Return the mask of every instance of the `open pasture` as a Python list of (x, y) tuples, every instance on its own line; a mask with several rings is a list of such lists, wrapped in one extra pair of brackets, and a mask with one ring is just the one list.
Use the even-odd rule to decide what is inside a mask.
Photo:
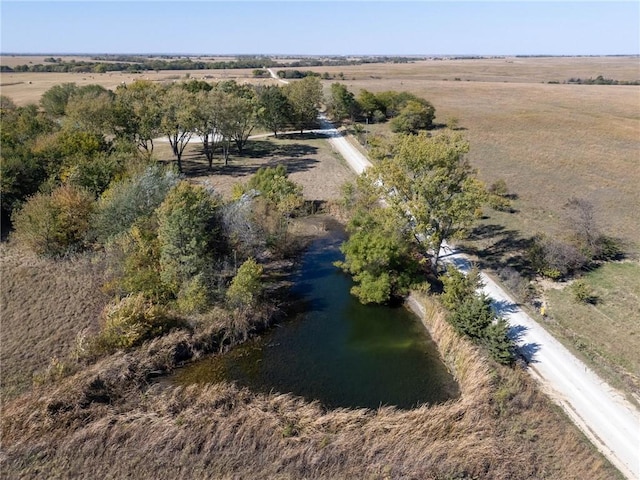
[[(499, 222), (528, 236), (537, 232), (558, 233), (564, 230), (564, 205), (571, 196), (585, 198), (595, 206), (597, 222), (605, 233), (622, 238), (629, 253), (638, 253), (640, 229), (637, 213), (640, 203), (640, 86), (542, 84), (534, 78), (538, 65), (557, 66), (555, 74), (545, 73), (547, 79), (577, 76), (587, 77), (601, 74), (607, 78), (639, 78), (637, 58), (590, 58), (515, 59), (513, 64), (503, 63), (505, 68), (512, 68), (513, 81), (444, 81), (435, 77), (429, 64), (391, 65), (392, 72), (385, 73), (382, 65), (373, 79), (360, 75), (345, 82), (351, 91), (407, 90), (431, 101), (436, 109), (436, 124), (444, 124), (454, 116), (470, 144), (469, 158), (483, 180), (489, 184), (500, 178), (504, 178), (511, 192), (519, 197), (514, 203), (519, 215), (498, 215)], [(467, 60), (463, 61), (439, 61), (437, 65), (466, 68), (478, 79), (490, 64), (490, 60)], [(344, 76), (351, 79), (351, 71)]]

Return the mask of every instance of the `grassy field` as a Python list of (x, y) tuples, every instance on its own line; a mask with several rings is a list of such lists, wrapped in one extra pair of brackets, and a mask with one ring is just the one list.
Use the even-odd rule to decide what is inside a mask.
[(49, 367), (55, 365), (52, 359), (63, 360), (72, 355), (78, 335), (95, 333), (99, 327), (98, 317), (108, 298), (100, 289), (104, 274), (104, 265), (99, 259), (87, 256), (69, 260), (58, 261), (36, 258), (32, 254), (22, 253), (15, 248), (3, 245), (0, 254), (0, 269), (2, 281), (0, 292), (1, 317), (0, 340), (0, 363), (2, 371), (0, 378), (0, 400), (5, 400), (29, 389), (37, 376), (44, 374)]
[[(280, 394), (259, 395), (225, 384), (187, 389), (148, 382), (157, 371), (176, 367), (180, 349), (198, 349), (204, 335), (176, 332), (129, 353), (116, 353), (54, 382), (32, 386), (34, 373), (46, 371), (52, 357), (72, 360), (77, 332), (96, 330), (99, 312), (107, 300), (100, 291), (101, 269), (89, 257), (58, 263), (28, 257), (9, 246), (2, 251), (2, 321), (1, 338), (3, 452), (0, 468), (5, 477), (84, 476), (155, 478), (165, 476), (232, 478), (350, 478), (610, 479), (620, 477), (569, 421), (539, 391), (524, 372), (489, 366), (473, 349), (449, 334), (445, 323), (435, 318), (434, 339), (461, 385), (462, 398), (457, 402), (405, 411), (324, 410), (317, 404)], [(598, 221), (606, 232), (623, 238), (631, 255), (638, 255), (640, 230), (635, 212), (640, 204), (638, 157), (640, 87), (557, 85), (542, 82), (601, 76), (623, 80), (638, 80), (638, 59), (610, 58), (453, 60), (432, 61), (403, 65), (368, 65), (316, 69), (344, 73), (351, 90), (409, 90), (430, 100), (436, 107), (438, 123), (455, 116), (471, 144), (470, 159), (487, 183), (502, 177), (517, 197), (515, 214), (491, 212), (485, 222), (493, 233), (477, 241), (490, 250), (510, 235), (514, 240), (540, 231), (562, 232), (563, 205), (571, 195), (585, 196), (595, 204)], [(594, 306), (576, 306), (567, 290), (549, 290), (550, 328), (597, 363), (609, 362), (630, 376), (629, 386), (638, 378), (638, 264), (627, 263), (608, 266), (587, 276), (601, 300)], [(233, 157), (225, 170), (218, 161), (210, 173), (196, 143), (186, 149), (185, 170), (194, 182), (208, 182), (227, 198), (234, 182), (245, 181), (261, 166), (284, 162), (308, 200), (336, 200), (342, 182), (354, 176), (323, 139), (294, 135), (280, 139), (250, 141), (244, 158)], [(100, 83), (110, 88), (146, 76), (113, 74), (1, 74), (2, 92), (21, 104), (34, 102), (52, 85), (63, 82)], [(221, 71), (191, 72), (193, 78), (252, 80), (250, 71)], [(161, 81), (184, 78), (186, 72), (149, 72), (150, 78)], [(173, 160), (168, 145), (158, 143), (156, 156), (163, 161)]]
[(614, 370), (605, 374), (615, 376), (623, 387), (635, 393), (637, 402), (640, 402), (640, 292), (640, 265), (628, 262), (608, 264), (586, 275), (584, 280), (596, 296), (596, 304), (583, 303), (576, 301), (570, 287), (561, 289), (551, 289), (547, 290), (548, 306), (548, 317), (545, 324), (557, 337), (562, 338), (575, 350), (592, 361), (601, 370), (608, 368)]
[[(343, 159), (336, 153), (324, 138), (309, 134), (291, 134), (277, 137), (261, 138), (249, 141), (242, 158), (232, 152), (228, 166), (224, 166), (221, 157), (214, 161), (213, 168), (210, 172), (200, 143), (193, 141), (187, 146), (183, 160), (185, 173), (196, 183), (207, 183), (226, 198), (230, 198), (233, 183), (245, 183), (258, 168), (284, 164), (291, 179), (303, 186), (304, 199), (323, 201), (339, 200), (341, 196), (341, 185), (355, 178), (354, 174)], [(155, 154), (160, 161), (173, 162), (174, 158), (168, 143), (156, 142)]]
[(448, 478), (505, 479), (621, 479), (577, 430), (536, 388), (532, 379), (522, 370), (488, 366), (473, 347), (454, 333), (437, 307), (427, 305), (426, 322), (443, 356), (461, 384), (460, 400), (403, 411), (388, 407), (375, 410), (325, 409), (318, 404), (285, 394), (256, 394), (226, 383), (206, 386), (175, 387), (165, 382), (149, 384), (146, 379), (150, 371), (171, 364), (176, 343), (193, 349), (200, 340), (178, 332), (127, 354), (117, 353), (55, 384), (43, 385), (5, 406), (2, 419), (3, 455), (0, 467), (5, 477), (38, 478), (46, 471), (48, 476), (157, 478), (161, 477), (318, 479), (323, 478), (413, 478), (438, 479)]
[[(517, 226), (523, 235), (531, 235), (541, 231), (554, 233), (562, 230), (563, 205), (573, 196), (586, 198), (595, 205), (596, 220), (605, 232), (623, 239), (631, 253), (639, 252), (640, 224), (637, 220), (637, 210), (640, 205), (640, 175), (638, 145), (640, 130), (640, 86), (601, 86), (479, 82), (451, 82), (405, 79), (401, 77), (393, 80), (367, 80), (346, 82), (354, 92), (362, 88), (374, 91), (393, 89), (410, 91), (430, 100), (436, 108), (436, 123), (442, 123), (455, 116), (471, 146), (469, 158), (483, 180), (489, 184), (502, 177), (511, 191), (519, 197), (514, 206), (519, 212), (506, 227)], [(505, 217), (500, 219), (501, 224), (511, 219)]]

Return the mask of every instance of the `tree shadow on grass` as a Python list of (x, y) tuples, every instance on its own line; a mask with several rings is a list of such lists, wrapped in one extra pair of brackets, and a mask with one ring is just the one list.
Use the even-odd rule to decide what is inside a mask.
[(495, 224), (484, 224), (474, 228), (468, 238), (473, 242), (483, 241), (490, 244), (484, 248), (480, 248), (475, 244), (466, 245), (464, 249), (478, 258), (477, 263), (481, 269), (489, 268), (498, 271), (503, 267), (512, 267), (524, 276), (532, 276), (536, 273), (532, 269), (526, 255), (533, 242), (532, 238), (523, 238), (517, 230), (507, 230), (504, 226)]
[(215, 175), (222, 175), (241, 178), (255, 174), (259, 168), (268, 167), (273, 167), (280, 164), (285, 165), (289, 174), (297, 172), (302, 172), (310, 170), (316, 166), (320, 161), (312, 158), (304, 158), (286, 159), (278, 158), (272, 159), (261, 165), (251, 164), (246, 163), (241, 159), (236, 159), (230, 158), (228, 166), (221, 164), (220, 161), (214, 162), (212, 169), (209, 170), (207, 161), (189, 160), (183, 160), (183, 172), (186, 176), (191, 177)]
[[(322, 139), (326, 139), (327, 135), (318, 131), (305, 131), (301, 134), (300, 132), (290, 132), (278, 134), (277, 140), (285, 140), (300, 141)], [(312, 127), (314, 128), (319, 130), (319, 127)]]
[(280, 157), (286, 157), (297, 158), (317, 154), (318, 148), (311, 145), (300, 143), (287, 144), (274, 142), (267, 140), (260, 140), (254, 141), (250, 140), (245, 147), (242, 157), (255, 158)]
[[(216, 153), (211, 170), (202, 149), (183, 154), (182, 158), (183, 172), (187, 177), (194, 177), (214, 175), (228, 175), (234, 177), (242, 177), (254, 174), (259, 168), (267, 166), (273, 167), (279, 164), (286, 165), (288, 173), (307, 171), (314, 167), (320, 161), (308, 157), (317, 153), (318, 148), (313, 146), (299, 143), (291, 144), (281, 144), (266, 140), (248, 141), (242, 156), (230, 154), (228, 166), (223, 164), (221, 153)], [(258, 165), (249, 163), (253, 159), (266, 159), (265, 165)]]

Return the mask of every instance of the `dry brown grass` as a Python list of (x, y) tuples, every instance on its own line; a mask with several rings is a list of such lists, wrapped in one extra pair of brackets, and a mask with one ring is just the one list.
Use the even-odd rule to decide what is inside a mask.
[(175, 333), (128, 355), (116, 354), (55, 386), (42, 387), (7, 404), (2, 419), (3, 450), (2, 471), (8, 477), (37, 478), (45, 474), (51, 477), (156, 478), (403, 478), (552, 479), (611, 479), (619, 476), (562, 415), (552, 409), (524, 372), (497, 367), (491, 371), (470, 344), (457, 338), (438, 310), (431, 307), (427, 321), (446, 358), (456, 366), (462, 392), (461, 400), (404, 411), (386, 408), (375, 410), (323, 410), (319, 404), (282, 394), (258, 395), (225, 383), (206, 386), (177, 387), (165, 384), (145, 385), (146, 372), (171, 362), (173, 345), (190, 341), (184, 334)]
[(336, 76), (342, 71), (346, 80), (367, 81), (373, 83), (377, 81), (455, 81), (456, 77), (463, 81), (484, 82), (537, 83), (555, 81), (563, 82), (573, 78), (595, 78), (599, 75), (616, 80), (633, 81), (640, 80), (640, 63), (637, 57), (556, 57), (524, 58), (509, 57), (490, 59), (427, 60), (404, 64), (367, 64), (354, 66), (314, 67), (308, 69), (320, 73), (327, 72)]
[(451, 117), (457, 117), (471, 148), (469, 158), (483, 180), (490, 184), (500, 178), (505, 179), (511, 192), (519, 195), (513, 206), (519, 211), (518, 215), (492, 213), (492, 223), (498, 223), (527, 236), (540, 231), (555, 233), (563, 229), (563, 206), (571, 196), (583, 197), (592, 202), (596, 209), (596, 219), (605, 232), (622, 238), (631, 252), (639, 252), (640, 224), (637, 220), (637, 210), (640, 203), (640, 157), (638, 151), (640, 136), (640, 86), (602, 86), (511, 83), (423, 81), (401, 78), (347, 82), (354, 91), (364, 88), (374, 91), (392, 89), (410, 91), (432, 101), (436, 109), (436, 122), (444, 122)]
[(0, 253), (1, 294), (0, 364), (2, 371), (0, 392), (3, 400), (14, 396), (30, 387), (34, 376), (45, 372), (54, 357), (63, 362), (75, 349), (77, 335), (83, 332), (90, 334), (97, 331), (99, 314), (108, 299), (100, 290), (104, 266), (98, 258), (84, 256), (58, 261), (43, 259), (3, 246)]
[[(619, 478), (619, 474), (601, 457), (561, 412), (542, 395), (525, 372), (489, 366), (470, 345), (456, 337), (435, 308), (430, 309), (427, 323), (445, 359), (461, 384), (461, 400), (412, 410), (324, 410), (320, 406), (289, 395), (258, 395), (227, 384), (184, 388), (160, 383), (148, 384), (158, 372), (170, 370), (189, 356), (200, 355), (217, 342), (220, 326), (213, 320), (193, 333), (179, 330), (127, 354), (119, 353), (84, 368), (56, 384), (37, 385), (30, 391), (8, 399), (3, 407), (1, 472), (8, 478), (74, 477), (197, 478), (358, 478), (601, 479)], [(568, 86), (527, 83), (443, 82), (439, 71), (424, 72), (424, 65), (415, 64), (335, 68), (351, 75), (361, 75), (352, 88), (413, 90), (434, 102), (440, 120), (456, 115), (471, 142), (473, 160), (484, 178), (504, 177), (512, 190), (520, 195), (518, 216), (504, 216), (523, 232), (546, 228), (565, 189), (584, 186), (604, 197), (632, 201), (637, 191), (629, 188), (634, 172), (625, 171), (634, 131), (638, 132), (637, 87)], [(62, 291), (48, 295), (57, 298), (67, 289), (58, 270), (54, 269), (31, 284), (26, 281), (3, 302), (2, 355), (6, 346), (5, 302), (20, 312), (22, 290), (31, 288), (34, 300), (44, 296), (41, 290), (58, 286)], [(48, 343), (48, 335), (56, 329), (55, 315), (40, 317), (31, 330), (17, 328), (12, 343), (32, 335), (31, 344), (41, 345), (44, 354), (37, 364), (45, 366), (59, 341)], [(303, 173), (315, 176), (304, 189), (307, 198), (319, 199), (335, 172), (314, 166)], [(598, 204), (599, 214), (629, 237), (640, 226), (624, 225), (630, 210), (604, 210)], [(539, 81), (533, 77), (542, 59), (532, 59), (527, 69), (510, 74), (513, 82)], [(615, 71), (566, 74), (584, 77), (600, 75), (620, 79), (635, 79), (628, 65)], [(592, 190), (602, 166), (616, 173), (609, 187)], [(216, 187), (223, 192), (233, 181), (246, 179), (245, 174), (222, 177), (221, 169), (210, 180), (223, 182)], [(97, 289), (82, 290), (69, 314), (94, 297)], [(95, 325), (95, 316), (87, 315), (73, 323), (61, 318), (60, 324)], [(340, 161), (321, 146), (311, 158)], [(2, 356), (3, 382), (6, 374), (5, 357), (18, 372), (22, 359)], [(493, 63), (465, 63), (458, 68), (487, 68)], [(35, 93), (26, 91), (19, 102), (34, 101)], [(616, 142), (601, 131), (610, 125)], [(61, 301), (41, 308), (64, 309)], [(574, 169), (577, 187), (566, 179)], [(186, 163), (197, 169), (199, 160), (188, 158)], [(72, 349), (70, 344), (59, 352), (61, 358)], [(606, 154), (610, 143), (619, 154)], [(558, 167), (562, 176), (548, 175)], [(64, 336), (75, 341), (75, 330)], [(591, 150), (601, 142), (603, 146), (592, 155)], [(437, 62), (439, 68), (456, 63)], [(569, 152), (561, 144), (571, 140)], [(594, 115), (596, 106), (606, 113)], [(22, 268), (17, 259), (11, 268)], [(209, 173), (195, 175), (202, 181)], [(594, 144), (582, 145), (594, 136)]]
[(231, 70), (192, 70), (146, 71), (138, 74), (125, 72), (87, 73), (26, 72), (8, 73), (0, 73), (0, 85), (2, 89), (2, 94), (12, 99), (16, 105), (38, 104), (41, 95), (53, 86), (64, 83), (75, 83), (79, 86), (98, 84), (108, 89), (114, 90), (123, 83), (129, 84), (134, 81), (143, 79), (161, 83), (187, 80), (187, 75), (192, 79), (204, 79), (211, 82), (216, 82), (226, 80), (235, 80), (241, 83), (264, 84), (276, 84), (277, 80), (253, 78), (252, 69), (235, 69)]

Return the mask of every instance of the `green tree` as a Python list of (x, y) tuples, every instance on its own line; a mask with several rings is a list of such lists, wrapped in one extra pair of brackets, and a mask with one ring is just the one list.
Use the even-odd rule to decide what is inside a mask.
[(242, 96), (234, 95), (230, 95), (225, 104), (224, 118), (222, 131), (235, 143), (239, 155), (242, 155), (248, 139), (256, 124), (256, 108), (255, 101)]
[(277, 132), (282, 130), (290, 121), (292, 115), (291, 106), (287, 97), (284, 93), (282, 88), (277, 86), (267, 86), (258, 90), (258, 119), (261, 125), (274, 132), (274, 135), (277, 139)]
[(46, 256), (56, 256), (80, 250), (86, 245), (90, 217), (94, 207), (94, 200), (93, 195), (86, 191), (69, 185), (64, 185), (55, 189), (49, 194), (39, 193), (29, 198), (22, 208), (14, 213), (13, 220), (15, 230), (13, 235), (16, 240), (38, 254)]
[(115, 97), (114, 93), (100, 86), (85, 86), (77, 89), (69, 98), (65, 110), (64, 124), (67, 129), (76, 130), (101, 135), (109, 133), (115, 133), (115, 116), (114, 101)]
[(475, 267), (466, 275), (452, 265), (448, 264), (446, 274), (440, 277), (443, 284), (443, 293), (441, 297), (441, 301), (446, 308), (453, 311), (459, 305), (466, 299), (475, 295), (478, 290), (483, 286), (479, 270)]
[(116, 238), (113, 246), (119, 254), (116, 263), (119, 267), (119, 274), (113, 283), (114, 289), (117, 293), (132, 294), (141, 294), (145, 297), (156, 302), (166, 302), (174, 293), (163, 281), (161, 274), (160, 251), (160, 242), (157, 234), (158, 226), (155, 214), (148, 217), (139, 217), (125, 233)]
[(40, 105), (47, 114), (53, 117), (62, 117), (65, 113), (67, 104), (70, 98), (78, 89), (77, 85), (74, 83), (62, 83), (64, 84), (55, 85), (43, 93), (40, 100)]
[(468, 150), (468, 143), (457, 134), (444, 134), (433, 137), (421, 132), (419, 135), (400, 136), (394, 146), (394, 158), (384, 159), (364, 174), (404, 224), (413, 234), (415, 239), (431, 255), (433, 266), (437, 266), (442, 243), (445, 239), (463, 237), (466, 229), (476, 217), (486, 195), (483, 185), (474, 176), (475, 172), (464, 157)]
[(254, 189), (260, 192), (275, 209), (284, 214), (288, 215), (295, 209), (300, 207), (303, 202), (302, 187), (289, 179), (285, 166), (281, 164), (274, 167), (270, 167), (260, 168), (247, 184), (246, 190)]
[(353, 121), (359, 113), (359, 106), (353, 93), (348, 91), (345, 85), (338, 83), (333, 83), (331, 86), (331, 95), (329, 103), (329, 111), (334, 120), (340, 121), (348, 118)]
[(457, 305), (448, 318), (449, 322), (458, 332), (467, 336), (476, 341), (484, 339), (486, 329), (494, 322), (495, 315), (491, 307), (491, 299), (484, 295), (476, 295), (474, 294), (465, 298), (461, 303)]
[(208, 82), (204, 80), (191, 79), (191, 80), (181, 83), (181, 87), (191, 93), (195, 94), (199, 92), (206, 92), (212, 90), (213, 86)]
[(290, 83), (284, 87), (284, 91), (292, 107), (292, 115), (291, 119), (294, 126), (302, 133), (305, 127), (309, 127), (315, 125), (319, 107), (323, 97), (321, 80), (315, 76), (308, 76), (300, 80)]
[(261, 279), (263, 274), (263, 267), (256, 262), (254, 258), (250, 258), (241, 265), (233, 279), (226, 293), (226, 297), (229, 304), (235, 308), (250, 308), (255, 307), (263, 291), (263, 284)]
[(401, 110), (398, 116), (393, 119), (390, 126), (393, 132), (398, 133), (415, 134), (422, 130), (426, 130), (432, 126), (435, 111), (434, 107), (426, 102), (422, 102), (410, 100), (406, 104)]
[(488, 350), (493, 359), (502, 364), (507, 365), (513, 363), (515, 356), (515, 345), (513, 341), (509, 336), (509, 326), (507, 321), (503, 317), (498, 317), (492, 324), (488, 326), (484, 333), (483, 343)]
[(186, 282), (199, 273), (201, 273), (214, 256), (215, 243), (219, 234), (217, 218), (218, 202), (203, 187), (192, 185), (185, 181), (181, 181), (169, 192), (157, 211), (158, 219), (158, 238), (160, 242), (160, 255), (161, 277), (163, 281), (173, 292), (177, 293)]
[(149, 81), (143, 80), (137, 80), (130, 84), (118, 87), (116, 91), (115, 108), (115, 118), (117, 134), (134, 142), (138, 149), (150, 156), (153, 152), (154, 147), (153, 140), (162, 134), (161, 124), (162, 118), (161, 87)]
[(474, 268), (467, 276), (449, 264), (446, 275), (442, 276), (443, 290), (441, 300), (443, 304), (449, 311), (447, 319), (457, 332), (468, 337), (476, 343), (485, 347), (494, 360), (503, 364), (510, 364), (514, 358), (514, 342), (509, 336), (509, 326), (505, 319), (496, 314), (491, 305), (491, 299), (484, 294), (477, 291), (483, 286), (478, 270)]
[(196, 126), (197, 116), (197, 108), (194, 94), (178, 86), (174, 85), (167, 88), (164, 92), (162, 98), (162, 109), (161, 130), (167, 137), (169, 141), (176, 159), (178, 170), (182, 172), (182, 155), (192, 136)]
[(199, 92), (196, 97), (197, 99), (197, 113), (195, 126), (195, 130), (202, 140), (203, 151), (208, 161), (208, 169), (212, 170), (214, 156), (218, 146), (227, 145), (223, 150), (225, 165), (228, 160), (228, 147), (230, 143), (230, 137), (225, 139), (221, 133), (223, 113), (223, 109), (225, 105), (227, 94), (218, 90), (214, 89), (207, 92)]
[(0, 190), (2, 194), (2, 209), (3, 221), (7, 221), (13, 212), (29, 196), (34, 194), (50, 173), (47, 160), (35, 155), (33, 150), (40, 138), (48, 135), (58, 128), (54, 122), (44, 115), (40, 113), (35, 105), (30, 105), (23, 107), (17, 107), (3, 98), (0, 114)]
[(370, 121), (374, 119), (375, 112), (383, 112), (385, 107), (373, 93), (368, 91), (369, 90), (362, 89), (359, 94), (357, 98), (358, 107), (367, 120)]
[[(345, 261), (336, 263), (342, 270), (352, 275), (355, 285), (351, 291), (362, 303), (384, 303), (395, 297), (406, 294), (410, 286), (415, 283), (417, 268), (416, 261), (412, 258), (410, 245), (398, 227), (396, 219), (388, 209), (369, 206), (367, 193), (354, 193), (360, 197), (354, 200), (359, 203), (353, 216), (348, 225), (349, 239), (343, 243), (341, 250), (345, 256)], [(354, 192), (350, 192), (353, 202)]]

